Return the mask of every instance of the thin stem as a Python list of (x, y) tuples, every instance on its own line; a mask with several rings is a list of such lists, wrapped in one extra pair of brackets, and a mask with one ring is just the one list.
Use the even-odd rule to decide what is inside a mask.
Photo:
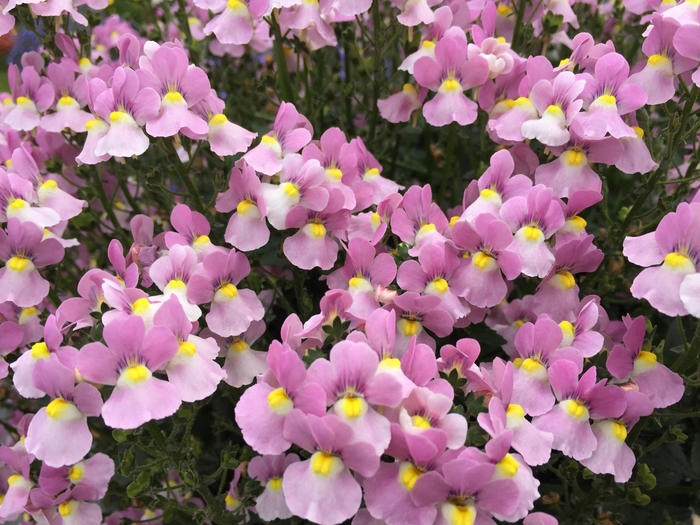
[(374, 0), (372, 4), (371, 11), (373, 23), (373, 67), (372, 90), (372, 113), (370, 117), (370, 127), (368, 140), (371, 145), (374, 141), (379, 113), (378, 102), (380, 94), (381, 61), (380, 42), (383, 34), (381, 30), (381, 17), (379, 9), (379, 0)]
[(277, 68), (277, 77), (281, 98), (288, 102), (294, 103), (295, 99), (295, 94), (290, 79), (285, 56), (281, 31), (278, 19), (279, 9), (275, 9), (270, 18), (270, 25), (273, 31), (274, 40), (273, 41), (275, 61)]

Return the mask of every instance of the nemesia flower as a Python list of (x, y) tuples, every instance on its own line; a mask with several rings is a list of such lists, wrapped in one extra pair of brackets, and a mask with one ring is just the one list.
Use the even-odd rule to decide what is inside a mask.
[(583, 238), (587, 236), (585, 228), (588, 223), (579, 215), (582, 211), (602, 200), (602, 194), (592, 190), (581, 190), (570, 194), (564, 207), (565, 222), (563, 227), (555, 233), (556, 246), (563, 245), (570, 241)]
[(544, 79), (538, 81), (534, 86), (529, 96), (541, 116), (538, 120), (530, 120), (522, 124), (522, 132), (524, 138), (538, 140), (547, 146), (560, 146), (566, 144), (570, 137), (568, 127), (579, 112), (584, 102), (578, 98), (585, 86), (585, 81), (576, 79), (574, 74), (570, 72), (561, 72), (551, 83)]
[(165, 233), (165, 244), (169, 248), (177, 244), (191, 246), (198, 255), (198, 256), (203, 257), (216, 250), (208, 235), (211, 231), (211, 227), (207, 219), (200, 213), (192, 210), (187, 206), (183, 204), (178, 204), (173, 209), (170, 216), (170, 222), (175, 231), (170, 231)]
[(370, 242), (360, 238), (354, 238), (348, 243), (346, 260), (343, 267), (329, 275), (327, 281), (330, 288), (340, 288), (347, 289), (353, 299), (352, 304), (348, 312), (359, 318), (368, 320), (371, 316), (380, 306), (375, 297), (377, 286), (389, 286), (396, 276), (397, 269), (394, 259), (388, 254), (383, 253), (377, 254), (375, 249)]
[(351, 325), (357, 324), (358, 319), (348, 312), (348, 308), (352, 305), (353, 301), (352, 297), (347, 291), (339, 289), (334, 289), (326, 292), (320, 302), (320, 313), (312, 316), (303, 324), (303, 329), (295, 334), (300, 338), (306, 339), (303, 346), (306, 347), (323, 345), (327, 335), (323, 328), (325, 326), (331, 326), (337, 318), (342, 322), (350, 321)]
[(553, 435), (552, 447), (579, 461), (591, 457), (597, 446), (597, 439), (591, 428), (589, 418), (596, 420), (618, 418), (624, 413), (626, 402), (624, 391), (616, 386), (605, 386), (606, 380), (596, 383), (596, 367), (589, 368), (579, 379), (579, 367), (573, 362), (563, 359), (552, 364), (549, 368), (550, 381), (558, 402), (548, 413), (533, 418), (533, 423), (536, 427)]
[(280, 14), (280, 25), (284, 28), (288, 28), (299, 31), (305, 31), (305, 38), (310, 50), (313, 51), (325, 46), (337, 46), (337, 40), (333, 28), (329, 23), (330, 14), (332, 16), (331, 8), (334, 4), (330, 2), (318, 3), (320, 2), (307, 2), (303, 1), (293, 6), (289, 9), (282, 10)]
[(619, 160), (624, 151), (622, 142), (612, 137), (597, 139), (585, 139), (577, 128), (573, 126), (570, 131), (570, 140), (563, 146), (553, 149), (559, 155), (557, 159), (549, 163), (540, 165), (535, 171), (535, 182), (546, 186), (552, 189), (557, 197), (567, 198), (577, 191), (594, 191), (601, 194), (602, 183), (598, 174), (588, 165), (592, 162), (613, 165)]
[(95, 493), (90, 499), (101, 499), (106, 494), (109, 482), (115, 472), (114, 461), (104, 453), (98, 453), (89, 458), (71, 465), (56, 468), (43, 464), (39, 477), (39, 481), (42, 491), (49, 495), (53, 496), (72, 486), (79, 487), (83, 490), (90, 489)]
[(283, 241), (283, 253), (295, 267), (307, 270), (317, 267), (328, 271), (333, 265), (337, 257), (338, 244), (330, 235), (346, 229), (349, 223), (350, 212), (344, 206), (345, 198), (341, 192), (333, 191), (325, 208), (319, 211), (310, 211), (300, 205), (292, 208), (286, 218), (285, 224), (289, 228), (299, 228), (298, 232)]
[(501, 208), (501, 217), (508, 224), (515, 235), (513, 240), (508, 249), (519, 254), (522, 265), (522, 274), (529, 276), (545, 277), (554, 263), (555, 258), (545, 241), (564, 225), (564, 217), (558, 200), (554, 197), (551, 189), (538, 184), (531, 189), (526, 197), (514, 197), (503, 204)]
[(317, 160), (313, 159), (305, 163), (299, 154), (290, 154), (280, 163), (279, 184), (262, 183), (259, 192), (265, 207), (266, 217), (272, 226), (280, 231), (287, 228), (286, 220), (290, 212), (294, 207), (299, 206), (312, 211), (320, 211), (328, 206), (330, 195), (327, 189), (321, 186), (325, 180), (325, 171)]
[(420, 94), (412, 84), (407, 83), (403, 85), (402, 90), (392, 95), (385, 99), (379, 99), (377, 103), (381, 116), (388, 121), (394, 123), (408, 122), (411, 118), (412, 113), (422, 107), (422, 103), (427, 93), (427, 89), (422, 89)]
[(349, 142), (354, 147), (357, 160), (357, 169), (363, 181), (368, 183), (372, 189), (372, 199), (371, 204), (378, 205), (377, 212), (380, 212), (379, 207), (380, 203), (388, 198), (395, 198), (399, 196), (398, 191), (404, 188), (390, 179), (386, 178), (381, 175), (382, 167), (375, 157), (369, 152), (361, 138), (357, 137)]
[(477, 105), (465, 96), (463, 92), (468, 89), (483, 84), (489, 76), (489, 64), (484, 58), (478, 55), (467, 59), (467, 44), (465, 38), (446, 36), (435, 45), (435, 58), (423, 57), (416, 62), (414, 69), (414, 75), (419, 84), (433, 91), (437, 91), (437, 95), (423, 106), (423, 114), (429, 124), (436, 126), (443, 126), (455, 121), (462, 126), (470, 124), (476, 120), (477, 112)]
[(400, 207), (396, 209), (391, 217), (391, 229), (402, 241), (412, 245), (409, 254), (416, 257), (420, 252), (421, 247), (432, 243), (443, 244), (446, 240), (442, 233), (447, 229), (448, 223), (447, 219), (442, 211), (436, 203), (432, 202), (432, 191), (430, 185), (422, 187), (413, 186), (407, 190)]
[(625, 390), (627, 406), (622, 415), (616, 419), (594, 421), (592, 426), (593, 432), (597, 440), (597, 446), (592, 456), (581, 461), (582, 465), (599, 474), (613, 474), (616, 482), (621, 483), (627, 482), (631, 478), (633, 468), (636, 462), (636, 457), (625, 441), (629, 430), (639, 421), (640, 417), (650, 415), (653, 411), (653, 405), (647, 396), (634, 390)]
[(294, 515), (321, 525), (333, 525), (338, 524), (352, 517), (360, 507), (362, 496), (361, 487), (352, 475), (350, 469), (365, 477), (373, 476), (381, 463), (372, 443), (351, 441), (353, 432), (350, 426), (335, 415), (320, 417), (298, 411), (290, 413), (283, 435), (298, 446), (313, 454), (309, 459), (289, 465), (285, 471), (282, 482), (285, 499), (289, 508)]
[(187, 293), (188, 300), (196, 304), (211, 303), (210, 310), (206, 317), (208, 327), (215, 333), (223, 337), (239, 335), (247, 330), (251, 322), (261, 320), (265, 312), (262, 304), (254, 291), (237, 287), (240, 281), (250, 273), (250, 264), (244, 254), (233, 250), (226, 254), (218, 251), (211, 253), (204, 259), (203, 263), (192, 276), (188, 284)]
[(4, 445), (0, 447), (0, 458), (9, 468), (12, 473), (7, 479), (8, 488), (0, 505), (0, 518), (8, 518), (23, 510), (28, 500), (33, 484), (30, 478), (30, 463), (34, 458), (23, 451), (17, 451)]
[(444, 451), (446, 437), (444, 433), (437, 431), (428, 431), (420, 435), (406, 433), (394, 422), (391, 427), (392, 433), (392, 441), (387, 453), (399, 460), (391, 463), (381, 462), (375, 475), (363, 481), (364, 499), (368, 510), (372, 516), (390, 525), (401, 525), (409, 522), (418, 525), (430, 525), (436, 520), (438, 499), (434, 500), (432, 485), (437, 480), (438, 485), (441, 480), (438, 472), (439, 460)]
[(263, 136), (260, 144), (246, 153), (243, 158), (247, 163), (257, 171), (266, 175), (272, 175), (281, 171), (283, 158), (298, 151), (311, 141), (313, 132), (310, 124), (307, 119), (299, 114), (293, 104), (282, 102), (274, 122), (272, 131), (268, 134)]
[(244, 164), (232, 169), (229, 181), (229, 189), (225, 192), (218, 195), (216, 201), (216, 210), (224, 214), (236, 210), (230, 217), (224, 237), (226, 241), (237, 249), (243, 251), (250, 251), (260, 248), (268, 243), (270, 235), (265, 219), (266, 210), (264, 201), (260, 196), (260, 189), (261, 183), (254, 170), (248, 165)]
[(444, 483), (442, 487), (436, 487), (436, 492), (442, 489), (444, 496), (438, 507), (438, 518), (435, 524), (444, 525), (456, 525), (461, 523), (480, 522), (488, 523), (492, 516), (502, 519), (512, 513), (518, 507), (518, 486), (510, 479), (492, 479), (497, 467), (491, 464), (476, 462), (460, 455), (458, 458), (448, 461), (441, 466), (441, 470), (444, 477)]
[(460, 286), (454, 286), (458, 281), (457, 273), (460, 263), (458, 257), (444, 245), (434, 244), (428, 244), (423, 248), (418, 256), (418, 261), (412, 260), (405, 261), (398, 270), (397, 281), (401, 289), (426, 295), (434, 295), (440, 299), (440, 306), (456, 320), (461, 318), (468, 314), (470, 309), (458, 295), (462, 293)]
[(193, 402), (201, 400), (213, 394), (221, 380), (225, 378), (225, 373), (214, 360), (218, 355), (219, 349), (214, 340), (210, 338), (206, 339), (191, 334), (192, 324), (188, 319), (178, 297), (176, 296), (165, 301), (156, 313), (153, 320), (154, 326), (163, 326), (168, 328), (178, 340), (178, 352), (170, 359), (165, 367), (169, 382), (176, 388), (183, 402)]
[(634, 280), (630, 289), (633, 296), (640, 299), (644, 298), (656, 309), (665, 314), (672, 316), (689, 314), (686, 304), (696, 313), (700, 310), (700, 302), (692, 292), (697, 273), (698, 255), (700, 248), (700, 203), (680, 203), (675, 212), (669, 213), (662, 218), (655, 231), (636, 237), (626, 237), (623, 244), (623, 253), (632, 263), (646, 267)]
[(253, 21), (261, 18), (268, 8), (269, 0), (230, 0), (213, 3), (212, 9), (221, 12), (209, 21), (203, 30), (205, 35), (214, 34), (221, 43), (241, 45), (249, 43), (253, 35)]
[(195, 322), (201, 317), (202, 313), (201, 309), (187, 299), (188, 284), (197, 267), (197, 254), (190, 246), (174, 244), (167, 254), (157, 259), (149, 268), (149, 275), (154, 283), (163, 293), (163, 299), (167, 300), (173, 296), (177, 298), (190, 322)]
[(641, 86), (648, 95), (647, 104), (652, 105), (665, 103), (675, 95), (678, 82), (676, 76), (693, 68), (698, 62), (691, 57), (686, 57), (674, 49), (674, 38), (681, 24), (673, 18), (664, 17), (658, 13), (653, 13), (651, 28), (642, 46), (642, 50), (648, 59), (644, 69), (630, 76), (630, 81)]
[(514, 169), (514, 163), (512, 155), (508, 150), (500, 150), (491, 156), (488, 169), (479, 177), (477, 184), (479, 192), (477, 199), (466, 206), (460, 218), (473, 224), (478, 216), (489, 213), (498, 217), (502, 203), (515, 196), (526, 196), (532, 185), (532, 181), (524, 175), (518, 174), (513, 175)]
[(403, 11), (397, 16), (397, 20), (403, 25), (410, 27), (416, 26), (420, 24), (430, 24), (434, 22), (435, 14), (430, 8), (442, 2), (442, 0), (391, 0), (392, 4)]
[(102, 414), (105, 424), (113, 428), (132, 429), (154, 419), (161, 419), (174, 414), (181, 404), (181, 399), (175, 385), (153, 376), (153, 372), (160, 369), (178, 353), (178, 341), (169, 329), (163, 326), (153, 327), (147, 333), (143, 322), (138, 316), (131, 316), (122, 321), (118, 320), (105, 326), (103, 336), (107, 345), (97, 342), (89, 343), (81, 349), (78, 357), (77, 368), (83, 378), (96, 384), (115, 385), (114, 389), (102, 408)]
[[(491, 480), (512, 480), (518, 489), (517, 504), (515, 508), (502, 518), (512, 522), (523, 518), (534, 506), (534, 501), (540, 497), (538, 490), (540, 483), (533, 475), (531, 469), (519, 454), (513, 454), (509, 453), (512, 437), (512, 431), (505, 430), (486, 444), (484, 452), (472, 447), (467, 448), (461, 452), (459, 457), (473, 460), (478, 463), (493, 464), (496, 468)], [(506, 514), (499, 510), (499, 514)]]
[(36, 387), (49, 395), (52, 399), (48, 406), (39, 410), (29, 425), (25, 442), (26, 450), (51, 467), (58, 467), (75, 464), (88, 453), (92, 444), (92, 437), (87, 424), (87, 416), (98, 417), (102, 408), (102, 398), (95, 387), (87, 383), (75, 384), (75, 373), (73, 367), (69, 368), (63, 365), (55, 355), (46, 360), (38, 359), (33, 374), (33, 381)]
[[(520, 405), (509, 403), (510, 393), (502, 389), (500, 393), (501, 397), (492, 397), (488, 406), (488, 412), (478, 414), (478, 423), (493, 439), (508, 430), (512, 432), (511, 446), (520, 453), (525, 462), (532, 467), (546, 463), (550, 459), (553, 437), (549, 432), (543, 432), (526, 419), (524, 411)], [(512, 365), (508, 365), (510, 384), (512, 389)], [(509, 381), (504, 377), (504, 383)]]
[(32, 182), (16, 173), (7, 173), (0, 169), (0, 220), (9, 220), (14, 219), (23, 223), (30, 222), (43, 229), (47, 227), (54, 226), (60, 222), (61, 216), (52, 208), (39, 205), (39, 198)]
[(50, 265), (56, 264), (64, 258), (64, 249), (60, 242), (54, 239), (43, 239), (43, 233), (41, 229), (32, 223), (20, 221), (16, 219), (10, 219), (7, 224), (7, 233), (0, 228), (0, 260), (5, 261), (5, 266), (0, 269), (0, 302), (11, 301), (21, 307), (29, 307), (39, 304), (49, 293), (50, 284), (39, 274), (38, 269)]
[(579, 302), (579, 288), (573, 274), (593, 272), (598, 268), (604, 257), (604, 253), (593, 245), (593, 234), (557, 247), (555, 254), (555, 261), (550, 271), (540, 284), (535, 295), (533, 307), (536, 313), (551, 313), (550, 317), (556, 321), (574, 321)]
[[(192, 110), (207, 120), (209, 129), (206, 138), (209, 142), (211, 151), (220, 156), (234, 155), (248, 150), (257, 133), (253, 133), (234, 123), (230, 122), (224, 112), (225, 104), (212, 89), (204, 100), (193, 106)], [(187, 129), (183, 129), (183, 133), (194, 138), (191, 133)]]
[(445, 446), (450, 449), (458, 449), (463, 446), (466, 439), (467, 427), (467, 420), (460, 414), (448, 413), (453, 404), (453, 398), (442, 393), (435, 393), (425, 387), (416, 387), (403, 402), (399, 414), (399, 424), (406, 433), (412, 433), (422, 435), (426, 430), (433, 429), (444, 432), (447, 438)]
[[(35, 160), (24, 148), (18, 148), (13, 151), (11, 159), (12, 169), (24, 178), (33, 183), (37, 196), (37, 204), (45, 209), (40, 212), (45, 215), (49, 211), (55, 212), (59, 217), (61, 221), (66, 221), (79, 215), (87, 203), (74, 197), (59, 187), (59, 181), (42, 176)], [(23, 205), (23, 210), (18, 210), (17, 218), (28, 219), (40, 226), (40, 222), (33, 221), (34, 213), (41, 211), (36, 208), (26, 210)], [(19, 201), (14, 201), (8, 205), (15, 204), (16, 209), (19, 205)], [(9, 211), (9, 216), (14, 216), (16, 212), (11, 212), (6, 209), (6, 215)]]
[(600, 139), (609, 134), (615, 138), (634, 137), (634, 130), (624, 123), (621, 117), (640, 108), (647, 103), (647, 95), (643, 88), (629, 81), (629, 65), (624, 57), (617, 53), (613, 52), (605, 55), (598, 60), (595, 65), (595, 78), (589, 75), (584, 77), (586, 81), (586, 87), (583, 92), (583, 96), (586, 103), (586, 111), (578, 115), (574, 123), (580, 127), (580, 135), (586, 139)]
[(352, 210), (356, 207), (357, 201), (355, 193), (351, 187), (353, 183), (358, 181), (356, 149), (347, 142), (345, 135), (339, 128), (331, 128), (324, 132), (317, 144), (313, 143), (306, 146), (302, 153), (302, 159), (305, 163), (313, 159), (317, 160), (324, 169), (326, 175), (324, 185), (330, 192), (342, 192), (344, 199), (343, 209)]
[(120, 67), (115, 69), (111, 87), (97, 96), (93, 105), (93, 110), (104, 122), (108, 122), (110, 126), (106, 134), (97, 143), (94, 153), (97, 157), (108, 154), (119, 157), (127, 157), (144, 154), (149, 145), (149, 141), (141, 128), (148, 122), (157, 117), (160, 97), (151, 87), (142, 86), (136, 73), (130, 69)]
[(295, 454), (280, 455), (255, 456), (248, 465), (248, 474), (251, 478), (256, 479), (265, 487), (262, 494), (257, 497), (255, 508), (261, 519), (268, 521), (291, 518), (292, 514), (287, 506), (282, 488), (282, 477), (287, 467), (292, 464), (300, 461), (299, 457)]
[(548, 369), (558, 360), (568, 360), (581, 371), (582, 365), (582, 359), (579, 352), (571, 347), (558, 349), (563, 337), (561, 328), (552, 320), (544, 315), (540, 315), (534, 323), (524, 323), (515, 336), (515, 347), (520, 357), (514, 361), (515, 367), (513, 385), (513, 391), (511, 403), (519, 405), (526, 414), (536, 416), (549, 412), (555, 400), (550, 388)]
[(273, 341), (269, 347), (267, 359), (270, 371), (262, 380), (245, 391), (235, 409), (235, 419), (247, 443), (259, 454), (281, 454), (291, 446), (292, 441), (283, 434), (288, 418), (293, 414), (300, 412), (321, 416), (325, 414), (326, 394), (320, 385), (307, 381), (307, 370), (299, 355), (286, 344)]
[(647, 396), (652, 403), (654, 408), (664, 408), (678, 402), (684, 394), (684, 388), (683, 379), (677, 374), (658, 362), (657, 356), (650, 351), (642, 350), (646, 331), (646, 321), (642, 315), (634, 319), (627, 315), (623, 320), (627, 329), (623, 339), (623, 344), (614, 346), (607, 359), (606, 366), (612, 375), (621, 382), (631, 381), (636, 390)]
[(458, 221), (452, 228), (452, 243), (465, 252), (466, 261), (455, 271), (454, 282), (458, 294), (466, 299), (469, 303), (479, 307), (491, 307), (501, 302), (507, 296), (507, 286), (504, 279), (513, 280), (519, 276), (521, 271), (521, 262), (518, 254), (508, 249), (512, 242), (513, 237), (509, 227), (493, 215), (485, 213), (478, 216), (473, 227), (468, 222)]
[(146, 130), (152, 137), (167, 137), (175, 135), (184, 128), (194, 134), (205, 135), (208, 131), (207, 123), (189, 109), (210, 94), (210, 85), (206, 72), (195, 66), (189, 66), (189, 61), (185, 51), (175, 46), (161, 45), (147, 60), (143, 56), (137, 75), (141, 88), (150, 88), (161, 95), (158, 115), (150, 118), (146, 124)]
[[(226, 374), (223, 381), (236, 388), (249, 384), (258, 376), (264, 374), (269, 368), (267, 362), (267, 352), (255, 350), (250, 346), (265, 332), (266, 326), (263, 321), (253, 321), (245, 332), (237, 336), (223, 338), (211, 332), (212, 337), (218, 342), (221, 351), (225, 356), (225, 361), (222, 368)], [(199, 336), (203, 337), (211, 333), (206, 328)]]
[(69, 61), (59, 63), (50, 63), (46, 69), (46, 75), (54, 87), (56, 94), (56, 112), (42, 117), (40, 126), (48, 131), (58, 133), (67, 128), (75, 132), (86, 132), (86, 123), (93, 118), (91, 114), (81, 109), (87, 105), (87, 78), (81, 77), (76, 82), (74, 69)]
[(12, 63), (8, 68), (8, 80), (12, 94), (12, 98), (15, 104), (14, 108), (5, 116), (4, 123), (17, 131), (30, 131), (39, 126), (41, 119), (40, 114), (46, 111), (53, 104), (55, 95), (53, 86), (48, 78), (40, 76), (39, 72), (32, 67), (24, 67), (20, 73), (18, 67)]
[(439, 297), (431, 295), (422, 296), (414, 292), (406, 292), (393, 300), (387, 307), (397, 312), (395, 355), (401, 357), (407, 350), (412, 337), (417, 335), (417, 342), (434, 348), (435, 342), (423, 329), (428, 328), (439, 337), (445, 337), (451, 333), (454, 321), (452, 316), (443, 309), (439, 307), (440, 303)]
[(326, 403), (332, 405), (334, 413), (352, 429), (352, 435), (348, 443), (362, 442), (371, 444), (378, 456), (388, 447), (391, 435), (389, 421), (377, 412), (373, 406), (396, 407), (402, 400), (402, 388), (394, 378), (385, 374), (376, 374), (379, 361), (376, 353), (364, 343), (354, 343), (350, 341), (342, 341), (331, 349), (330, 360), (316, 359), (308, 369), (309, 379), (323, 387), (326, 393)]

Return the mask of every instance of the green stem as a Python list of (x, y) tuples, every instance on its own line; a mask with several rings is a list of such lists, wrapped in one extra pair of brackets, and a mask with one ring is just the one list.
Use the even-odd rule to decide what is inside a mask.
[(269, 21), (273, 31), (274, 41), (273, 39), (275, 61), (277, 66), (277, 77), (281, 98), (288, 102), (294, 103), (295, 99), (286, 62), (281, 31), (278, 19), (279, 10), (275, 8)]
[(439, 190), (438, 202), (440, 203), (441, 207), (446, 208), (445, 196), (448, 180), (450, 175), (453, 170), (454, 158), (454, 151), (457, 125), (454, 121), (450, 126), (448, 134), (447, 150), (447, 154), (443, 171), (443, 174)]
[(204, 211), (203, 203), (201, 197), (197, 188), (193, 181), (189, 176), (188, 171), (180, 159), (171, 140), (165, 139), (163, 141), (170, 156), (173, 156), (173, 163), (178, 174), (194, 203), (194, 208), (198, 211)]
[(693, 368), (697, 369), (700, 358), (700, 322), (698, 320), (693, 338), (687, 350), (677, 359), (672, 368), (676, 372), (680, 374), (687, 374), (694, 371)]
[(524, 25), (523, 22), (525, 13), (525, 9), (527, 4), (527, 0), (520, 0), (520, 2), (517, 6), (516, 19), (513, 36), (512, 42), (512, 46), (513, 50), (518, 51), (520, 50), (520, 37), (522, 29)]
[(121, 229), (119, 222), (115, 215), (111, 201), (109, 201), (105, 192), (102, 177), (102, 170), (100, 169), (94, 171), (95, 184), (97, 191), (97, 195), (103, 207), (113, 226), (115, 231)]
[(372, 112), (370, 118), (370, 127), (368, 139), (370, 146), (374, 141), (379, 113), (379, 109), (377, 103), (380, 96), (381, 61), (380, 42), (383, 34), (381, 30), (381, 17), (379, 9), (379, 0), (374, 0), (372, 4), (371, 11), (373, 26), (373, 67), (372, 90)]

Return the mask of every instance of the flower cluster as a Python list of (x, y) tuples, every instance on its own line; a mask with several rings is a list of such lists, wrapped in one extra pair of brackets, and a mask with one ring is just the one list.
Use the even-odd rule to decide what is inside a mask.
[[(207, 43), (212, 56), (285, 51), (269, 30), (298, 42), (296, 68), (316, 50), (337, 46), (340, 23), (382, 23), (377, 0), (195, 0), (158, 8), (172, 16), (157, 30), (175, 37), (162, 44), (144, 38), (115, 15), (92, 30), (90, 49), (58, 30), (51, 42), (62, 56), (30, 51), (7, 72), (11, 93), (0, 96), (0, 378), (12, 383), (10, 429), (0, 445), (0, 522), (23, 519), (55, 525), (101, 525), (104, 511), (113, 511), (104, 523), (165, 519), (135, 499), (117, 508), (102, 506), (116, 463), (96, 445), (107, 427), (129, 437), (145, 425), (161, 439), (157, 424), (228, 389), (235, 391), (233, 417), (249, 460), (238, 464), (222, 508), (245, 517), (254, 512), (265, 522), (295, 516), (318, 524), (468, 525), (524, 521), (525, 525), (556, 525), (556, 518), (534, 510), (541, 482), (532, 470), (564, 456), (620, 484), (631, 480), (637, 459), (626, 437), (640, 419), (683, 399), (684, 377), (664, 365), (662, 351), (652, 348), (644, 315), (611, 320), (603, 298), (585, 293), (588, 274), (600, 274), (605, 255), (583, 215), (609, 196), (597, 164), (630, 175), (663, 172), (650, 137), (647, 107), (673, 101), (682, 85), (686, 125), (700, 86), (697, 5), (660, 6), (624, 0), (630, 13), (653, 11), (641, 50), (646, 58), (632, 66), (611, 42), (596, 44), (589, 33), (566, 36), (579, 22), (569, 2), (545, 2), (515, 12), (506, 4), (460, 0), (390, 0), (396, 24), (421, 30), (419, 49), (404, 53), (399, 68), (416, 81), (382, 101), (375, 89), (376, 114), (395, 124), (423, 117), (428, 126), (468, 126), (482, 119), (484, 135), (497, 145), (485, 168), (460, 192), (461, 205), (444, 211), (435, 201), (431, 184), (400, 185), (387, 175), (371, 140), (347, 136), (338, 126), (319, 129), (291, 103), (280, 99), (271, 129), (260, 136), (230, 121), (211, 64), (193, 64), (180, 32)], [(663, 217), (654, 231), (625, 227), (621, 254), (642, 268), (628, 292), (665, 316), (700, 316), (700, 198), (696, 193)], [(173, 209), (148, 201), (139, 177), (124, 176), (123, 166), (156, 164), (159, 149), (181, 170), (157, 191), (175, 196)], [(49, 18), (68, 13), (77, 24), (88, 24), (78, 8), (106, 9), (104, 1), (4, 2), (0, 31), (13, 28), (15, 8)], [(545, 55), (522, 57), (511, 47), (523, 19), (532, 20), (535, 34), (569, 45), (572, 53), (555, 68)], [(279, 282), (298, 284), (306, 271), (321, 276), (322, 297), (303, 320), (281, 295)], [(208, 506), (208, 484), (181, 475), (177, 461), (162, 461), (168, 487), (197, 486)], [(97, 215), (95, 230), (109, 266), (88, 252), (76, 221)], [(487, 358), (470, 331), (482, 322), (500, 337), (501, 355)], [(206, 171), (226, 166), (227, 187), (189, 177), (196, 162)], [(59, 295), (54, 280), (70, 265), (76, 277), (71, 296)], [(205, 507), (196, 496), (173, 489), (168, 501), (183, 507)], [(260, 483), (250, 507), (241, 504), (251, 493), (238, 482), (247, 477)], [(544, 27), (552, 15), (562, 19), (554, 32)], [(199, 183), (211, 194), (206, 206), (196, 189)], [(473, 400), (477, 411), (465, 412), (465, 399)], [(658, 181), (653, 174), (643, 184), (651, 190)], [(187, 9), (186, 30), (176, 20)], [(127, 246), (118, 229), (132, 232)], [(86, 202), (90, 185), (99, 198)]]

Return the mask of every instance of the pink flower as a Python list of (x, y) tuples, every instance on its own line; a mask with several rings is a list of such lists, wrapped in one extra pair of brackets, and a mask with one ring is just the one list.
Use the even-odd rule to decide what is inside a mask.
[(155, 327), (146, 332), (143, 321), (137, 316), (131, 316), (125, 320), (113, 322), (104, 327), (103, 335), (107, 345), (97, 342), (87, 344), (82, 348), (78, 357), (77, 368), (81, 375), (90, 382), (116, 386), (102, 408), (102, 414), (105, 424), (113, 428), (132, 429), (154, 419), (161, 419), (172, 415), (181, 406), (181, 399), (175, 385), (153, 376), (154, 372), (164, 367), (178, 352), (178, 344), (176, 338), (168, 328), (161, 326)]

